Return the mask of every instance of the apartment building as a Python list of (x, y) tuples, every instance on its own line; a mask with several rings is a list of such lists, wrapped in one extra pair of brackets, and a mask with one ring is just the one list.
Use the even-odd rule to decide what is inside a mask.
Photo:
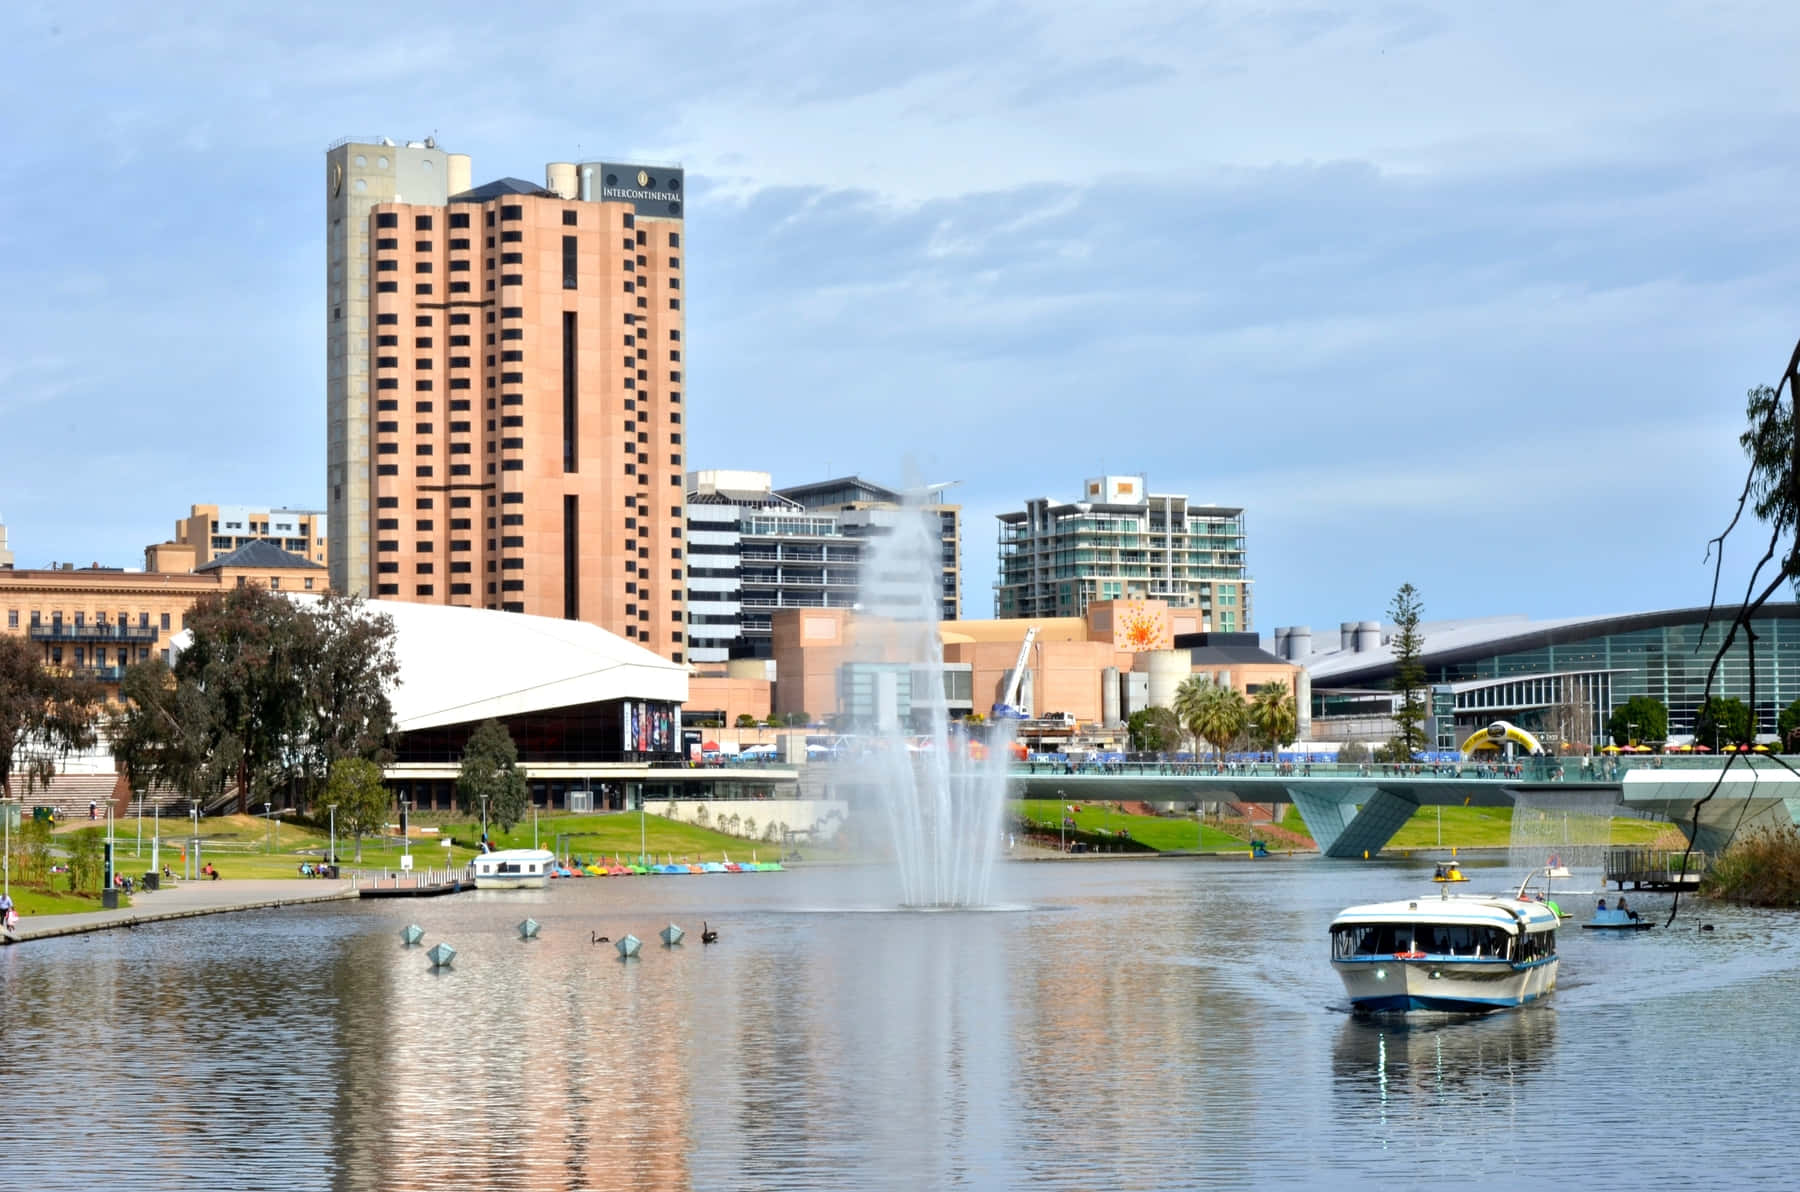
[(923, 516), (931, 520), (939, 545), (939, 557), (931, 564), (941, 573), (941, 621), (957, 620), (961, 614), (960, 525), (961, 507), (941, 500), (949, 484), (930, 485), (915, 491), (896, 490), (853, 475), (777, 489), (778, 493), (810, 511), (836, 513), (839, 527), (846, 537), (860, 540), (890, 534), (900, 517)]
[(328, 149), (328, 517), (334, 581), (374, 596), (528, 613), (591, 622), (679, 662), (687, 652), (684, 451), (683, 174), (678, 167), (598, 162), (549, 164), (544, 186), (511, 177), (472, 187), (468, 157), (444, 153), (431, 141), (406, 144), (352, 139)]
[(1203, 616), (1199, 632), (1235, 633), (1252, 630), (1251, 579), (1246, 569), (1243, 508), (1192, 503), (1186, 495), (1149, 493), (1143, 476), (1109, 475), (1084, 481), (1083, 498), (1072, 503), (1032, 498), (1023, 510), (999, 513), (999, 577), (995, 585), (997, 618), (1083, 616), (1095, 602), (1124, 599), (1159, 599), (1175, 609), (1198, 609)]
[(697, 664), (723, 663), (730, 659), (771, 659), (772, 614), (783, 608), (852, 608), (858, 600), (863, 542), (846, 534), (835, 514), (814, 512), (772, 490), (770, 473), (720, 469), (689, 473), (687, 489), (689, 572), (689, 660)]
[(255, 542), (263, 542), (329, 569), (327, 518), (325, 511), (239, 505), (195, 504), (187, 517), (176, 520), (173, 539), (146, 547), (146, 570), (192, 570)]

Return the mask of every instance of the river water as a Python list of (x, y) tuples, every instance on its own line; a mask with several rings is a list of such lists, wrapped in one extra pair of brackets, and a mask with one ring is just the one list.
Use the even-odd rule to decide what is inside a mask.
[[(1003, 864), (1004, 910), (907, 914), (861, 909), (847, 871), (566, 881), (548, 889), (221, 916), (0, 949), (2, 1187), (47, 1189), (767, 1188), (772, 1189), (1623, 1186), (1628, 1183), (1791, 1186), (1800, 1149), (1791, 1099), (1800, 999), (1800, 918), (1686, 901), (1676, 926), (1622, 938), (1565, 928), (1559, 990), (1543, 1005), (1487, 1018), (1395, 1029), (1351, 1018), (1327, 959), (1327, 923), (1347, 903), (1430, 893), (1429, 863), (1272, 860)], [(409, 920), (459, 949), (453, 968), (439, 973), (398, 935)], [(643, 938), (642, 958), (625, 964), (591, 933)], [(1469, 890), (1500, 890), (1520, 875), (1475, 863)], [(655, 932), (672, 919), (690, 930), (686, 946), (664, 951)], [(521, 941), (514, 926), (528, 914), (543, 924), (541, 939)], [(702, 918), (721, 933), (717, 945), (698, 944)], [(1648, 914), (1667, 898), (1632, 898)]]

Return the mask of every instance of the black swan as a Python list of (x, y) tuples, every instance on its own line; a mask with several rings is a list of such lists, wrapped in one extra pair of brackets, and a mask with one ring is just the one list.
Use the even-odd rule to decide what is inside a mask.
[(611, 942), (609, 937), (601, 935), (591, 931), (591, 944), (607, 943)]
[(704, 944), (712, 944), (718, 940), (718, 931), (708, 929), (707, 923), (704, 920), (701, 935), (701, 942)]

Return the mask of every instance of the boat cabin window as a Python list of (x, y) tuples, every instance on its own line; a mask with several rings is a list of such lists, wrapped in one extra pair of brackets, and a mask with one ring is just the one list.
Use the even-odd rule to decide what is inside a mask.
[(1436, 955), (1481, 958), (1508, 957), (1510, 937), (1503, 929), (1493, 926), (1397, 923), (1348, 925), (1333, 929), (1333, 959), (1386, 956), (1415, 951)]
[(1527, 934), (1520, 938), (1518, 945), (1518, 953), (1513, 959), (1520, 961), (1529, 961), (1545, 959), (1555, 954), (1555, 935), (1554, 931)]

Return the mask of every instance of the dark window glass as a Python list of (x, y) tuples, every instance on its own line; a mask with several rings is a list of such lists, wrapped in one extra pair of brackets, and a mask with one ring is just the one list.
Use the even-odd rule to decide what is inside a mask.
[(577, 290), (577, 236), (563, 236), (562, 242), (563, 288), (567, 290)]

